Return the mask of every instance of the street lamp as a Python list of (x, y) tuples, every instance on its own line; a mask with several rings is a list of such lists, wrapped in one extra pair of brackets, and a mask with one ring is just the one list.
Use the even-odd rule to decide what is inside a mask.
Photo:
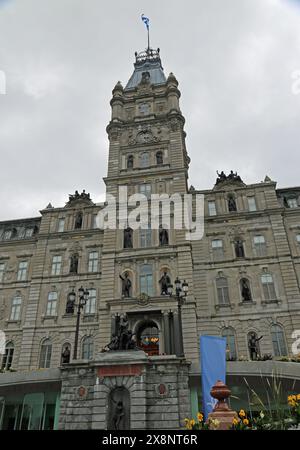
[(81, 309), (83, 309), (87, 302), (89, 295), (89, 291), (81, 286), (78, 290), (78, 302), (77, 304), (75, 303), (76, 299), (76, 294), (73, 289), (68, 295), (68, 304), (72, 306), (71, 310), (72, 310), (72, 308), (74, 313), (74, 308), (76, 305), (77, 309), (77, 317), (75, 335), (74, 349), (73, 358), (75, 361), (77, 358), (77, 353), (79, 334), (80, 319)]
[(179, 345), (178, 354), (179, 357), (184, 357), (183, 340), (182, 326), (182, 322), (181, 309), (185, 302), (188, 291), (188, 284), (185, 279), (182, 283), (180, 280), (177, 275), (174, 283), (175, 285), (175, 295), (173, 295), (173, 285), (169, 283), (168, 289), (168, 293), (170, 297), (175, 297), (177, 301), (178, 309), (178, 318), (179, 334), (178, 341)]

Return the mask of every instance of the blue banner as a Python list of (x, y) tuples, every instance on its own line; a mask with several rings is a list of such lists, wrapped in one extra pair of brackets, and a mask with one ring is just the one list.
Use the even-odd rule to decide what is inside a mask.
[(200, 344), (201, 366), (202, 386), (203, 408), (204, 417), (207, 419), (209, 413), (213, 410), (216, 400), (211, 397), (210, 392), (215, 383), (219, 380), (225, 383), (226, 381), (226, 338), (202, 335), (204, 336), (200, 336)]

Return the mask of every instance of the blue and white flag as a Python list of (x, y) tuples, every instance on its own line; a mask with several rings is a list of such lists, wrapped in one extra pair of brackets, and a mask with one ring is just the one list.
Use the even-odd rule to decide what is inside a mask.
[(148, 30), (149, 30), (149, 22), (150, 22), (149, 18), (148, 18), (143, 14), (142, 13), (141, 18)]
[(209, 336), (200, 336), (201, 369), (202, 385), (203, 412), (206, 420), (208, 415), (214, 408), (216, 401), (210, 394), (211, 389), (215, 384), (219, 380), (225, 383), (226, 379), (226, 338), (221, 337)]

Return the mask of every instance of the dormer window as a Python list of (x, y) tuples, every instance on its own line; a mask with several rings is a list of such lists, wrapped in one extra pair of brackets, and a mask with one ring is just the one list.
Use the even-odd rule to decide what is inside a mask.
[(25, 238), (29, 238), (32, 237), (33, 233), (33, 228), (27, 228), (25, 231)]
[(7, 240), (11, 239), (12, 235), (12, 230), (6, 230), (3, 235), (3, 239), (6, 240)]
[(298, 207), (298, 203), (296, 198), (294, 197), (290, 198), (287, 199), (287, 204), (289, 208), (296, 208)]

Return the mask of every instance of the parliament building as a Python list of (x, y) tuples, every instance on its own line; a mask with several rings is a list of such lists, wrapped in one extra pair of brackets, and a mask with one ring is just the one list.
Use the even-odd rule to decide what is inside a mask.
[[(201, 194), (204, 199), (204, 233), (201, 239), (187, 241), (185, 229), (165, 228), (162, 222), (160, 229), (101, 228), (97, 219), (107, 203), (94, 204), (92, 194), (74, 191), (59, 208), (49, 205), (33, 218), (0, 221), (0, 330), (5, 333), (5, 349), (0, 358), (0, 429), (102, 429), (114, 427), (112, 417), (108, 418), (109, 396), (112, 389), (126, 390), (128, 409), (126, 428), (182, 428), (184, 417), (190, 417), (201, 410), (201, 371), (199, 353), (200, 335), (224, 336), (227, 340), (227, 383), (232, 392), (231, 407), (258, 410), (251, 388), (265, 396), (265, 382), (275, 373), (281, 381), (286, 395), (300, 384), (300, 367), (294, 349), (300, 322), (300, 187), (280, 188), (268, 177), (254, 184), (246, 184), (235, 171), (218, 174), (215, 184), (205, 191), (189, 185), (188, 174), (194, 149), (186, 149), (185, 119), (180, 108), (178, 82), (173, 73), (165, 76), (159, 50), (148, 49), (135, 55), (134, 72), (125, 86), (118, 82), (112, 92), (110, 122), (107, 127), (109, 150), (107, 174), (104, 180), (107, 194), (118, 198), (120, 187), (127, 187), (128, 195), (143, 194), (150, 198), (152, 194)], [(116, 327), (125, 317), (138, 349), (119, 352), (108, 347), (116, 335)], [(182, 303), (166, 289), (167, 284), (177, 285), (178, 279), (189, 290)], [(251, 337), (256, 341), (256, 355), (248, 344)]]

